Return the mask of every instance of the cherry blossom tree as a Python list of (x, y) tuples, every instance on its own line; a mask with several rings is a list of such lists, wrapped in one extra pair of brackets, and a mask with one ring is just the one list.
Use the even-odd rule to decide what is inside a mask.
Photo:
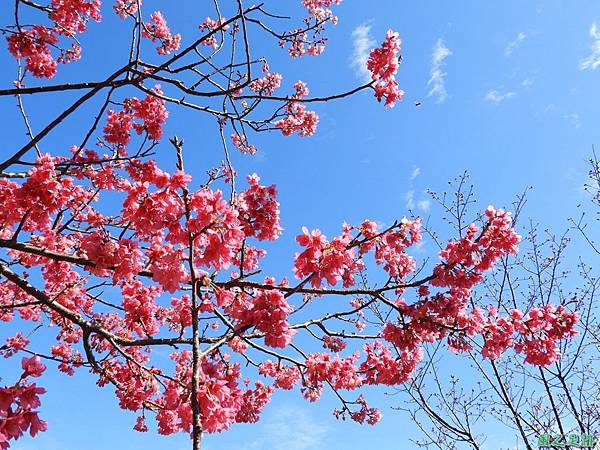
[[(23, 375), (0, 390), (0, 449), (27, 432), (32, 436), (52, 425), (52, 417), (43, 417), (43, 380), (32, 382), (50, 364), (68, 376), (79, 370), (91, 371), (100, 386), (113, 388), (120, 408), (137, 413), (131, 427), (140, 432), (189, 433), (194, 450), (201, 448), (202, 434), (226, 431), (236, 423), (255, 423), (276, 389), (298, 389), (312, 403), (328, 388), (340, 399), (336, 417), (375, 425), (382, 415), (359, 391), (365, 385), (400, 386), (411, 381), (429, 346), (441, 344), (457, 353), (476, 351), (493, 362), (512, 347), (526, 365), (545, 367), (560, 360), (559, 345), (573, 337), (579, 314), (563, 305), (541, 304), (527, 309), (482, 307), (471, 294), (496, 264), (517, 253), (520, 237), (514, 229), (510, 212), (490, 206), (468, 222), (463, 222), (443, 245), (435, 264), (420, 264), (410, 251), (423, 239), (420, 218), (401, 218), (384, 228), (372, 220), (342, 226), (338, 236), (328, 237), (317, 229), (300, 231), (289, 259), (294, 281), (261, 270), (265, 241), (276, 241), (282, 232), (276, 186), (254, 174), (238, 177), (230, 150), (250, 155), (257, 151), (252, 139), (259, 133), (271, 132), (308, 137), (318, 131), (318, 104), (368, 93), (391, 109), (404, 95), (395, 78), (401, 58), (399, 33), (389, 30), (367, 60), (370, 82), (324, 95), (311, 95), (308, 85), (272, 70), (258, 43), (271, 39), (294, 59), (316, 56), (325, 51), (327, 28), (338, 23), (334, 11), (342, 0), (301, 0), (304, 15), (299, 18), (282, 17), (275, 2), (248, 5), (243, 0), (213, 2), (209, 17), (198, 14), (196, 34), (183, 36), (161, 11), (147, 11), (140, 0), (120, 0), (105, 6), (98, 0), (52, 0), (43, 4), (30, 0), (15, 0), (11, 22), (0, 27), (16, 66), (14, 86), (0, 88), (0, 96), (14, 97), (28, 135), (24, 143), (6, 143), (0, 161), (0, 321), (18, 323), (22, 331), (8, 338), (1, 353), (22, 363)], [(53, 84), (52, 77), (88, 60), (80, 35), (102, 28), (102, 14), (116, 14), (131, 32), (126, 62), (107, 77)], [(174, 108), (184, 108), (214, 118), (223, 163), (202, 174), (187, 169), (184, 139), (163, 136), (164, 126)], [(74, 96), (74, 101), (34, 134), (23, 99), (41, 96)], [(90, 126), (48, 154), (40, 148), (57, 127), (91, 104), (98, 105)], [(35, 338), (39, 327), (54, 329), (55, 343)], [(157, 361), (152, 352), (159, 347), (170, 351), (171, 364)], [(160, 167), (156, 154), (175, 154), (173, 167)], [(368, 274), (384, 274), (384, 283), (367, 282)]]

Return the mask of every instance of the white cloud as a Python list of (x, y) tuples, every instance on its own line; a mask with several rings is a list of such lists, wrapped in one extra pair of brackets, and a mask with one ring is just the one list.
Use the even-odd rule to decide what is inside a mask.
[(366, 65), (371, 49), (377, 44), (370, 33), (371, 25), (361, 24), (354, 29), (352, 33), (353, 49), (353, 53), (350, 59), (350, 66), (355, 69), (356, 76), (365, 82), (369, 82), (371, 78), (370, 73), (366, 67)]
[(429, 212), (431, 205), (430, 199), (423, 199), (415, 200), (415, 190), (409, 190), (404, 194), (405, 206), (408, 210), (414, 210), (416, 206), (416, 208), (424, 212)]
[(591, 47), (590, 45), (591, 53), (589, 56), (581, 61), (579, 65), (580, 70), (584, 70), (589, 69), (595, 70), (600, 64), (600, 31), (597, 26), (596, 22), (593, 22), (588, 33), (593, 40)]
[(579, 114), (573, 113), (569, 114), (567, 114), (563, 115), (563, 118), (570, 122), (572, 126), (576, 129), (580, 128), (581, 124), (580, 122), (580, 118)]
[(531, 87), (533, 84), (533, 80), (529, 78), (525, 79), (521, 82), (521, 84), (522, 86), (526, 88)]
[(433, 49), (430, 76), (428, 82), (428, 86), (430, 86), (430, 90), (427, 96), (436, 96), (438, 104), (446, 100), (447, 96), (447, 92), (445, 86), (445, 79), (446, 74), (442, 69), (445, 64), (444, 60), (452, 54), (451, 50), (446, 47), (442, 39), (440, 37), (437, 41)]
[(424, 212), (428, 212), (430, 210), (431, 202), (429, 199), (425, 199), (417, 201), (417, 208)]
[(410, 178), (409, 176), (409, 181), (413, 181), (414, 179), (420, 175), (421, 171), (419, 167), (415, 166), (412, 167)]
[(489, 101), (495, 103), (499, 103), (507, 99), (508, 99), (512, 98), (516, 96), (516, 93), (512, 91), (501, 93), (496, 90), (492, 90), (488, 92), (487, 92), (484, 98), (484, 100)]
[(411, 189), (404, 194), (405, 206), (407, 209), (412, 211), (416, 208), (424, 212), (428, 212), (430, 208), (430, 200), (426, 199), (416, 199), (414, 189), (412, 189), (413, 185), (413, 181), (421, 174), (421, 168), (413, 164), (409, 178), (410, 185)]
[(527, 36), (524, 32), (519, 32), (514, 40), (510, 41), (507, 45), (504, 51), (504, 56), (508, 57), (520, 46), (523, 41)]

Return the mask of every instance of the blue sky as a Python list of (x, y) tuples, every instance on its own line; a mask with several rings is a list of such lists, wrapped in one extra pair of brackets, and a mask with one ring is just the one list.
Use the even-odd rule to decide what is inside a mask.
[[(449, 180), (466, 171), (470, 173), (481, 209), (490, 204), (509, 207), (512, 200), (528, 186), (533, 186), (525, 215), (559, 233), (587, 199), (583, 189), (592, 145), (598, 143), (600, 62), (600, 5), (594, 1), (554, 1), (452, 2), (379, 0), (368, 2), (346, 0), (336, 9), (341, 22), (327, 32), (330, 39), (326, 52), (320, 57), (291, 62), (285, 53), (269, 47), (265, 50), (274, 71), (282, 71), (288, 87), (299, 78), (307, 82), (315, 95), (347, 90), (363, 80), (356, 62), (368, 48), (382, 40), (388, 27), (401, 33), (403, 61), (397, 79), (406, 93), (404, 101), (389, 111), (364, 92), (350, 99), (314, 106), (321, 118), (317, 134), (311, 138), (284, 138), (276, 133), (252, 137), (260, 152), (253, 158), (234, 154), (234, 164), (240, 174), (257, 172), (265, 183), (278, 185), (284, 234), (269, 250), (266, 267), (279, 276), (290, 275), (295, 236), (303, 225), (321, 228), (328, 236), (338, 232), (343, 221), (356, 223), (366, 218), (388, 223), (407, 214), (410, 208), (444, 230), (437, 210), (425, 190), (444, 191)], [(229, 433), (206, 437), (206, 449), (297, 450), (380, 448), (411, 448), (407, 438), (418, 436), (406, 414), (388, 408), (401, 403), (401, 397), (388, 397), (380, 390), (368, 390), (370, 403), (381, 406), (385, 417), (375, 428), (337, 421), (330, 415), (335, 404), (329, 395), (315, 405), (304, 402), (298, 392), (276, 393), (258, 425), (237, 425)], [(43, 398), (43, 415), (49, 422), (50, 430), (34, 440), (24, 439), (12, 446), (17, 450), (117, 450), (133, 448), (182, 450), (190, 447), (186, 436), (164, 437), (130, 431), (135, 417), (118, 409), (111, 389), (95, 390), (93, 378), (81, 372), (71, 380), (51, 369), (41, 382), (49, 391)], [(123, 62), (115, 47), (127, 32), (105, 5), (105, 23), (92, 25), (84, 38), (84, 61), (62, 69), (55, 81), (99, 78)], [(204, 170), (220, 160), (215, 123), (202, 116), (172, 109), (165, 135), (185, 138), (189, 169), (200, 181)], [(179, 7), (175, 3), (146, 0), (146, 12), (162, 8), (174, 31), (182, 32), (201, 22), (207, 13)], [(90, 121), (91, 105), (53, 133), (44, 144), (44, 151), (63, 151), (82, 138), (75, 133)], [(4, 145), (16, 146), (25, 139), (13, 98), (0, 102), (5, 129)], [(42, 101), (27, 99), (34, 128), (39, 130), (69, 97), (48, 97)], [(14, 62), (3, 52), (0, 56), (2, 87), (14, 79)], [(300, 12), (297, 1), (270, 2), (278, 12)], [(14, 374), (10, 361), (1, 360), (0, 374)], [(502, 445), (490, 427), (490, 450)], [(426, 241), (422, 254), (433, 255), (434, 247)], [(8, 11), (2, 11), (0, 17), (6, 24)]]

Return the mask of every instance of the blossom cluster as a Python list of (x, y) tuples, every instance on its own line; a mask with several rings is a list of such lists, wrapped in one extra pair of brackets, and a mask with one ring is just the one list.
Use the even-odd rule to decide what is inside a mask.
[(301, 57), (307, 54), (315, 56), (324, 52), (327, 39), (321, 35), (325, 28), (325, 24), (330, 22), (336, 26), (338, 19), (330, 8), (333, 6), (341, 4), (342, 0), (301, 0), (309, 15), (304, 21), (307, 27), (294, 29), (283, 35), (279, 43), (282, 48), (289, 44), (288, 52), (292, 58), (296, 58)]
[(46, 431), (47, 427), (46, 422), (40, 419), (36, 409), (40, 407), (39, 395), (45, 393), (45, 389), (41, 388), (34, 382), (30, 381), (30, 377), (40, 377), (46, 368), (41, 362), (39, 357), (35, 356), (30, 358), (22, 357), (22, 374), (18, 382), (12, 386), (0, 387), (0, 449), (5, 450), (10, 447), (10, 441), (18, 439), (27, 431), (33, 438), (40, 432)]
[(255, 173), (247, 177), (249, 188), (241, 193), (239, 197), (239, 209), (245, 235), (254, 237), (259, 240), (275, 240), (282, 234), (282, 229), (280, 225), (279, 210), (279, 203), (276, 197), (277, 193), (275, 185), (267, 186), (259, 185), (260, 179)]
[(181, 35), (177, 34), (173, 35), (170, 30), (164, 17), (161, 12), (157, 11), (151, 14), (150, 19), (151, 21), (144, 24), (142, 35), (153, 42), (160, 41), (160, 45), (156, 49), (158, 54), (165, 55), (170, 54), (170, 53), (179, 49), (181, 41)]
[(79, 60), (82, 48), (75, 42), (70, 49), (63, 50), (57, 58), (53, 57), (51, 49), (57, 46), (61, 36), (73, 38), (76, 34), (84, 32), (87, 28), (87, 22), (91, 19), (97, 21), (101, 21), (100, 7), (102, 3), (98, 0), (89, 1), (81, 0), (52, 0), (49, 14), (49, 18), (53, 21), (53, 27), (34, 25), (30, 27), (20, 27), (18, 31), (8, 34), (7, 40), (9, 52), (17, 59), (25, 59), (25, 67), (33, 76), (41, 78), (51, 78), (57, 73), (57, 62), (66, 63)]
[[(253, 389), (244, 389), (239, 387), (240, 369), (237, 363), (227, 365), (223, 362), (206, 359), (201, 363), (200, 382), (201, 387), (198, 397), (199, 404), (202, 411), (201, 417), (203, 430), (210, 433), (221, 432), (230, 428), (233, 423), (249, 423), (256, 422), (263, 407), (269, 402), (272, 389), (257, 381)], [(182, 431), (191, 432), (192, 420), (190, 403), (191, 357), (191, 352), (186, 351), (178, 354), (173, 354), (172, 359), (176, 362), (175, 377), (167, 386), (163, 394), (156, 400), (162, 407), (156, 416), (159, 434), (170, 434)], [(137, 426), (140, 431), (145, 431), (142, 417)]]
[(142, 4), (142, 0), (116, 0), (113, 6), (114, 10), (119, 17), (123, 18), (134, 15), (138, 10), (139, 6)]
[(322, 20), (322, 19), (331, 15), (331, 11), (328, 9), (332, 6), (341, 4), (342, 0), (302, 0), (303, 5), (308, 11), (312, 15)]
[[(266, 276), (257, 279), (265, 249), (283, 233), (276, 185), (263, 185), (257, 174), (248, 175), (244, 189), (236, 183), (231, 163), (209, 172), (209, 181), (199, 186), (184, 169), (179, 147), (177, 171), (167, 172), (155, 160), (127, 150), (134, 132), (148, 137), (151, 150), (163, 136), (168, 113), (160, 85), (147, 90), (142, 83), (147, 71), (136, 86), (147, 93), (146, 98), (127, 97), (120, 108), (108, 110), (99, 145), (110, 154), (73, 146), (71, 158), (40, 154), (22, 180), (0, 177), (0, 238), (10, 264), (0, 261), (2, 273), (14, 273), (0, 281), (0, 320), (48, 321), (57, 336), (47, 356), (57, 361), (59, 370), (68, 375), (89, 364), (100, 386), (113, 385), (121, 408), (139, 414), (134, 429), (148, 431), (145, 415), (154, 410), (159, 434), (192, 431), (193, 423), (192, 403), (197, 404), (204, 432), (223, 432), (236, 423), (255, 423), (275, 388), (287, 390), (298, 387), (308, 401), (317, 401), (328, 386), (336, 391), (354, 391), (366, 385), (393, 386), (408, 382), (422, 359), (425, 345), (446, 340), (452, 352), (472, 351), (479, 342), (483, 358), (496, 359), (512, 348), (530, 364), (547, 365), (559, 360), (559, 343), (574, 336), (578, 315), (562, 306), (546, 305), (501, 314), (496, 308), (473, 307), (473, 291), (502, 258), (515, 254), (520, 240), (508, 212), (490, 207), (485, 212), (483, 226), (469, 225), (463, 235), (444, 246), (430, 276), (414, 281), (417, 263), (411, 251), (423, 240), (420, 219), (404, 219), (386, 228), (369, 219), (356, 226), (343, 224), (341, 234), (329, 238), (318, 229), (304, 229), (295, 239), (300, 247), (292, 264), (297, 286)], [(77, 45), (53, 58), (51, 48), (85, 30), (90, 20), (100, 21), (100, 0), (51, 0), (52, 27), (28, 26), (7, 36), (10, 53), (25, 60), (27, 70), (37, 77), (53, 77), (58, 62), (69, 62), (80, 57)], [(36, 413), (43, 390), (29, 380), (45, 370), (38, 357), (22, 359), (23, 375), (14, 386), (0, 389), (0, 450), (27, 431), (32, 435), (47, 428)], [(391, 107), (403, 97), (395, 78), (400, 64), (398, 34), (389, 30), (382, 45), (372, 50), (367, 65), (377, 100)], [(331, 10), (342, 0), (300, 0), (309, 15), (304, 27), (282, 35), (292, 57), (322, 53), (326, 41), (320, 34), (326, 22), (337, 22)], [(312, 136), (316, 131), (319, 115), (307, 109), (309, 90), (300, 80), (269, 122), (284, 135)], [(247, 88), (257, 103), (279, 90), (283, 77), (264, 64), (261, 77), (231, 79), (226, 93), (236, 99)], [(154, 12), (142, 27), (143, 36), (158, 44), (159, 55), (179, 50), (182, 36), (172, 33), (162, 13)], [(327, 293), (352, 294), (351, 308), (301, 322), (295, 312), (306, 312)], [(377, 424), (382, 414), (361, 396), (333, 413), (360, 423)], [(229, 26), (223, 17), (204, 20), (197, 28), (206, 34), (197, 43), (218, 50)], [(298, 351), (299, 360), (287, 355), (297, 333), (307, 330), (325, 351)], [(388, 281), (381, 289), (359, 289), (369, 261), (373, 261)], [(28, 350), (29, 341), (21, 332), (7, 340), (1, 355), (9, 357)], [(243, 120), (230, 138), (242, 153), (255, 154), (256, 148), (247, 141)], [(117, 0), (113, 8), (121, 18), (139, 14), (140, 1)], [(154, 366), (152, 345), (169, 345), (172, 363)], [(253, 366), (270, 384), (243, 378), (241, 361)], [(366, 345), (345, 355), (350, 338), (365, 339)], [(351, 332), (333, 327), (334, 319), (357, 328)], [(369, 318), (369, 304), (390, 312)], [(418, 294), (411, 304), (404, 295), (413, 286)], [(247, 113), (255, 107), (241, 102)], [(291, 300), (303, 296), (299, 307)], [(219, 115), (220, 126), (229, 123)]]
[(288, 136), (297, 133), (303, 137), (314, 135), (319, 119), (318, 115), (313, 111), (306, 110), (306, 105), (297, 101), (307, 96), (309, 92), (307, 85), (301, 80), (294, 84), (295, 92), (285, 108), (287, 116), (283, 119), (276, 122), (275, 126), (279, 128), (284, 136)]
[(267, 377), (271, 377), (275, 379), (274, 383), (274, 387), (286, 390), (291, 390), (300, 381), (301, 375), (301, 371), (295, 366), (291, 366), (282, 364), (278, 364), (270, 360), (267, 360), (261, 364), (259, 369), (259, 373)]
[(310, 232), (304, 227), (303, 233), (296, 237), (297, 242), (306, 249), (296, 254), (294, 264), (294, 273), (298, 279), (310, 276), (311, 284), (315, 287), (320, 287), (323, 279), (327, 281), (330, 286), (342, 281), (345, 288), (354, 285), (356, 274), (365, 267), (362, 258), (367, 253), (373, 250), (376, 263), (383, 266), (384, 270), (396, 281), (400, 281), (414, 271), (416, 264), (413, 258), (406, 251), (409, 247), (418, 243), (422, 237), (420, 229), (421, 224), (419, 219), (411, 220), (404, 219), (397, 227), (379, 232), (376, 222), (366, 220), (358, 229), (363, 239), (357, 239), (352, 233), (353, 228), (345, 223), (341, 235), (336, 237), (330, 242), (320, 230), (316, 229)]
[(52, 216), (62, 209), (89, 201), (91, 194), (81, 187), (75, 184), (73, 179), (69, 177), (60, 178), (56, 177), (56, 164), (60, 161), (47, 154), (41, 156), (37, 161), (35, 166), (29, 171), (28, 178), (22, 184), (0, 178), (0, 197), (3, 201), (4, 208), (0, 211), (0, 237), (11, 238), (11, 228), (20, 222), (26, 214), (27, 218), (23, 225), (23, 230), (30, 231), (45, 229), (50, 225)]
[(246, 136), (236, 133), (231, 134), (231, 139), (236, 148), (242, 153), (253, 155), (258, 151), (254, 145), (248, 143)]
[(467, 289), (471, 288), (483, 280), (484, 272), (492, 268), (495, 263), (505, 254), (513, 254), (517, 252), (517, 247), (521, 239), (511, 226), (512, 220), (510, 212), (489, 206), (485, 212), (487, 220), (485, 227), (479, 236), (479, 228), (474, 224), (469, 225), (463, 238), (459, 240), (450, 242), (440, 254), (443, 263), (434, 268), (435, 280), (431, 283), (435, 286), (450, 286)]
[(56, 74), (57, 66), (57, 62), (51, 54), (50, 46), (57, 44), (59, 40), (51, 30), (43, 26), (35, 26), (28, 30), (23, 30), (7, 36), (8, 48), (13, 56), (18, 59), (25, 58), (26, 68), (33, 76), (41, 78), (51, 78)]
[(420, 219), (410, 220), (404, 218), (398, 227), (393, 229), (380, 232), (376, 223), (368, 220), (364, 221), (359, 230), (365, 238), (360, 247), (361, 253), (366, 253), (374, 248), (374, 254), (377, 264), (382, 265), (384, 269), (390, 277), (398, 281), (404, 279), (415, 270), (416, 264), (415, 259), (405, 251), (410, 247), (417, 244), (422, 240), (421, 223)]
[(335, 285), (342, 280), (345, 287), (353, 285), (355, 274), (364, 267), (362, 261), (358, 259), (356, 249), (347, 247), (352, 238), (348, 227), (344, 227), (343, 233), (329, 242), (319, 229), (315, 229), (310, 232), (304, 226), (302, 234), (298, 235), (296, 240), (305, 250), (295, 255), (294, 268), (295, 276), (300, 279), (310, 276), (310, 283), (315, 287), (320, 287), (324, 279), (330, 285)]
[(217, 40), (216, 31), (219, 30), (223, 33), (229, 29), (229, 25), (225, 23), (228, 21), (223, 17), (219, 19), (213, 19), (208, 17), (198, 26), (199, 30), (204, 31), (208, 33), (206, 37), (201, 42), (203, 45), (212, 47), (213, 49), (217, 49), (219, 46), (219, 41)]
[(278, 290), (261, 291), (254, 299), (252, 309), (247, 313), (251, 315), (250, 323), (255, 326), (257, 330), (265, 333), (265, 344), (271, 347), (278, 348), (283, 348), (287, 346), (291, 343), (294, 331), (290, 329), (287, 320), (289, 314), (294, 310), (287, 302), (282, 292)]
[[(17, 59), (24, 59), (26, 68), (33, 76), (40, 78), (51, 78), (55, 76), (58, 63), (67, 63), (79, 60), (81, 55), (81, 48), (76, 38), (77, 34), (84, 33), (90, 20), (100, 22), (102, 18), (101, 11), (102, 2), (98, 0), (51, 0), (48, 10), (48, 17), (52, 22), (52, 26), (37, 25), (25, 26), (19, 26), (17, 31), (9, 33), (7, 37), (8, 48), (11, 54)], [(144, 23), (142, 32), (143, 36), (153, 41), (161, 41), (156, 51), (162, 55), (168, 54), (178, 49), (181, 41), (181, 34), (172, 34), (162, 13), (157, 11), (150, 15), (150, 21)], [(117, 0), (112, 9), (122, 18), (134, 15), (138, 10), (141, 0)], [(71, 38), (74, 42), (69, 49), (60, 47), (60, 37)], [(52, 48), (59, 48), (60, 54), (56, 57), (52, 55)], [(40, 9), (46, 9), (39, 5), (35, 6)]]
[(278, 73), (273, 73), (267, 72), (263, 77), (253, 80), (249, 85), (249, 89), (257, 93), (265, 95), (272, 95), (274, 91), (280, 87), (282, 79), (282, 75)]
[(92, 19), (98, 22), (102, 19), (100, 12), (101, 0), (95, 0), (89, 1), (83, 0), (51, 0), (51, 6), (52, 10), (49, 14), (49, 18), (56, 23), (54, 30), (56, 33), (68, 36), (74, 36), (75, 34), (84, 32), (87, 28), (87, 22)]
[(131, 137), (131, 131), (134, 130), (139, 134), (145, 131), (150, 139), (157, 141), (161, 139), (163, 127), (168, 117), (168, 113), (163, 100), (156, 96), (163, 94), (160, 86), (156, 85), (153, 91), (154, 95), (147, 95), (143, 100), (139, 100), (135, 97), (124, 100), (124, 108), (120, 111), (109, 110), (106, 124), (104, 128), (104, 138), (106, 142), (121, 146), (127, 146)]
[[(257, 270), (266, 252), (250, 243), (276, 240), (282, 232), (276, 186), (263, 186), (257, 174), (247, 177), (247, 188), (227, 199), (220, 190), (205, 186), (193, 191), (189, 174), (179, 170), (168, 174), (155, 161), (134, 159), (102, 163), (104, 157), (93, 151), (72, 149), (78, 166), (68, 176), (60, 169), (71, 160), (42, 155), (22, 183), (0, 178), (0, 199), (7, 207), (0, 212), (1, 238), (10, 240), (18, 227), (28, 233), (29, 246), (42, 251), (10, 250), (9, 255), (25, 267), (39, 267), (44, 283), (44, 293), (72, 313), (93, 317), (94, 323), (121, 339), (150, 339), (168, 329), (183, 337), (193, 322), (190, 294), (182, 289), (191, 282), (190, 255), (199, 286), (199, 314), (227, 318), (209, 328), (218, 336), (220, 324), (234, 333), (224, 341), (234, 354), (247, 354), (256, 338), (272, 349), (288, 348), (298, 330), (290, 321), (295, 309), (287, 297), (292, 293), (286, 280), (277, 283), (271, 278), (241, 288), (247, 272)], [(503, 316), (493, 309), (469, 308), (473, 290), (502, 257), (515, 253), (520, 239), (514, 230), (509, 212), (491, 207), (485, 210), (483, 227), (471, 224), (462, 238), (450, 241), (442, 251), (431, 276), (418, 285), (418, 301), (407, 303), (402, 285), (415, 272), (416, 262), (408, 252), (423, 239), (420, 219), (404, 219), (384, 229), (369, 219), (356, 226), (344, 224), (341, 234), (330, 239), (318, 230), (305, 229), (296, 239), (301, 248), (294, 258), (294, 273), (301, 283), (317, 290), (325, 285), (352, 288), (366, 266), (367, 254), (386, 273), (399, 296), (391, 305), (398, 315), (383, 322), (376, 338), (364, 346), (363, 351), (345, 355), (345, 335), (327, 334), (321, 338), (326, 352), (314, 353), (298, 363), (265, 361), (259, 365), (259, 374), (273, 379), (273, 387), (257, 383), (251, 390), (242, 382), (240, 370), (225, 352), (211, 352), (202, 361), (204, 391), (198, 394), (206, 431), (217, 432), (229, 428), (233, 423), (256, 420), (273, 388), (290, 389), (299, 385), (307, 400), (317, 401), (326, 385), (338, 390), (355, 390), (365, 385), (397, 385), (409, 381), (422, 357), (424, 345), (446, 339), (452, 351), (471, 351), (476, 338), (482, 342), (481, 356), (495, 360), (511, 347), (523, 354), (527, 364), (547, 365), (559, 359), (558, 343), (573, 336), (578, 316), (562, 307), (549, 305)], [(185, 351), (173, 352), (179, 381), (166, 389), (157, 381), (163, 370), (152, 368), (137, 370), (150, 362), (150, 355), (137, 346), (119, 348), (100, 335), (85, 338), (82, 330), (51, 309), (48, 313), (57, 330), (57, 343), (51, 349), (52, 356), (60, 360), (59, 369), (69, 375), (85, 361), (77, 347), (86, 338), (92, 351), (103, 354), (99, 384), (114, 383), (121, 408), (144, 412), (149, 404), (161, 405), (157, 417), (160, 433), (189, 431), (191, 422), (189, 356)], [(17, 309), (22, 319), (39, 321), (42, 309), (31, 296), (9, 281), (0, 282), (0, 305), (16, 302), (28, 305)], [(88, 276), (113, 285), (120, 299), (118, 313), (100, 312), (95, 295), (86, 289)], [(92, 206), (99, 188), (123, 199), (118, 217), (105, 216)], [(353, 410), (341, 410), (335, 414), (364, 423), (375, 423), (381, 414), (359, 397)], [(126, 112), (140, 115), (139, 130), (153, 121), (145, 111), (155, 108), (153, 103), (128, 98)], [(73, 229), (67, 233), (57, 233), (53, 224), (60, 213), (70, 212)], [(8, 356), (28, 346), (24, 336), (14, 336), (7, 349)], [(351, 302), (357, 318), (364, 317), (367, 301), (355, 299)], [(14, 317), (9, 309), (3, 309), (0, 319), (8, 322)], [(118, 237), (109, 232), (112, 226), (128, 230)], [(355, 321), (359, 337), (366, 322)], [(135, 428), (147, 429), (142, 415)]]
[(385, 107), (393, 107), (396, 101), (402, 100), (404, 93), (399, 87), (395, 78), (399, 65), (399, 60), (398, 55), (401, 43), (398, 33), (391, 30), (388, 30), (384, 41), (381, 46), (372, 50), (367, 61), (367, 68), (371, 73), (371, 78), (374, 83), (375, 96), (379, 102), (385, 97)]

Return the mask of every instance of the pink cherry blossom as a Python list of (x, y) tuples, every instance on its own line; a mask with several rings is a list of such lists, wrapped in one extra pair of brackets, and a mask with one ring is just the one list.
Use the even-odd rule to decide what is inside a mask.
[(50, 46), (58, 43), (58, 39), (51, 30), (43, 26), (35, 26), (28, 30), (24, 30), (11, 34), (7, 37), (8, 47), (11, 54), (16, 58), (24, 58), (26, 63), (26, 68), (33, 76), (41, 78), (52, 78), (56, 74), (57, 68), (57, 61), (51, 56)]
[(113, 8), (117, 14), (122, 18), (126, 18), (128, 16), (134, 15), (138, 10), (138, 6), (142, 4), (142, 0), (116, 0)]
[[(207, 17), (198, 27), (201, 31), (205, 31), (212, 32), (216, 30), (226, 31), (229, 29), (229, 25), (225, 25), (226, 19), (224, 18), (218, 19), (214, 19)], [(218, 48), (219, 44), (218, 43), (216, 33), (212, 33), (202, 41), (202, 44), (208, 46), (213, 47), (214, 49)]]
[(249, 188), (240, 194), (240, 217), (244, 230), (247, 237), (254, 237), (260, 240), (275, 240), (281, 235), (282, 229), (280, 225), (279, 208), (279, 203), (276, 198), (277, 193), (275, 185), (267, 186), (259, 185), (260, 179), (255, 173), (247, 177)]
[(240, 152), (252, 155), (256, 154), (256, 149), (254, 145), (248, 144), (246, 137), (235, 133), (231, 134), (231, 139), (233, 143), (238, 149)]
[(404, 95), (403, 91), (399, 89), (398, 84), (395, 78), (399, 65), (399, 60), (398, 56), (401, 42), (396, 31), (388, 30), (386, 37), (381, 46), (372, 50), (367, 63), (367, 68), (371, 73), (371, 78), (374, 83), (375, 96), (379, 102), (383, 98), (385, 98), (385, 107), (393, 107), (396, 101), (400, 101)]
[(178, 34), (173, 35), (170, 30), (164, 17), (161, 12), (157, 11), (151, 14), (150, 18), (151, 22), (145, 23), (142, 33), (144, 37), (148, 38), (153, 42), (160, 41), (160, 45), (156, 49), (158, 54), (165, 55), (170, 54), (170, 53), (179, 49), (182, 35)]
[[(168, 117), (168, 113), (163, 100), (153, 95), (149, 95), (141, 101), (134, 97), (124, 100), (124, 110), (116, 112), (112, 110), (108, 111), (107, 123), (104, 128), (104, 139), (109, 143), (124, 146), (128, 145), (131, 137), (131, 130), (133, 129), (139, 134), (146, 132), (151, 139), (156, 140), (160, 140), (162, 136), (162, 130), (165, 122)], [(155, 94), (162, 95), (162, 89), (157, 85), (154, 89)]]
[(293, 85), (296, 91), (292, 97), (292, 101), (285, 108), (287, 115), (285, 118), (275, 123), (275, 124), (282, 132), (284, 136), (288, 136), (292, 134), (297, 133), (303, 137), (314, 135), (319, 120), (318, 115), (313, 111), (306, 110), (306, 105), (293, 100), (301, 99), (307, 96), (309, 92), (306, 83), (299, 81)]
[(33, 438), (39, 433), (47, 430), (47, 423), (39, 419), (38, 412), (34, 410), (40, 407), (41, 403), (38, 395), (45, 394), (45, 389), (38, 387), (35, 383), (28, 380), (29, 377), (39, 377), (45, 369), (38, 356), (22, 359), (23, 372), (18, 382), (12, 386), (0, 387), (0, 449), (4, 450), (10, 448), (10, 441), (19, 439), (27, 430)]
[(70, 36), (86, 31), (88, 19), (92, 19), (98, 22), (101, 20), (100, 8), (101, 4), (100, 0), (87, 1), (85, 0), (52, 0), (51, 5), (53, 9), (48, 17), (55, 22), (57, 26), (55, 29), (58, 33)]
[(280, 87), (282, 79), (282, 75), (278, 73), (266, 73), (263, 77), (255, 79), (250, 83), (248, 87), (253, 91), (259, 94), (266, 95), (272, 95), (276, 89)]
[(354, 277), (357, 271), (363, 267), (363, 263), (358, 257), (356, 249), (347, 247), (352, 237), (348, 234), (349, 228), (345, 228), (343, 234), (335, 239), (330, 243), (324, 235), (317, 229), (309, 233), (308, 229), (303, 228), (303, 234), (296, 236), (297, 242), (306, 249), (302, 252), (296, 254), (294, 264), (294, 274), (300, 279), (309, 276), (311, 284), (315, 287), (321, 286), (323, 278), (332, 286), (343, 280), (344, 287), (354, 285)]

